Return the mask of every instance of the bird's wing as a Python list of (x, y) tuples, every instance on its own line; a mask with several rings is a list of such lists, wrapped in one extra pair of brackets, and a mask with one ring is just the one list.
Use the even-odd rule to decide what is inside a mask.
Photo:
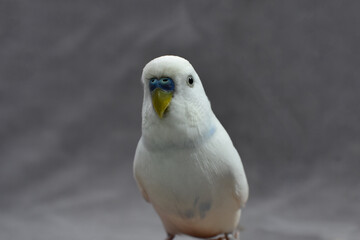
[(247, 202), (249, 193), (249, 189), (247, 180), (243, 165), (241, 159), (230, 138), (225, 129), (224, 129), (220, 123), (218, 127), (219, 132), (217, 144), (216, 148), (217, 154), (222, 160), (223, 164), (226, 164), (227, 166), (229, 177), (232, 187), (232, 191), (235, 198), (238, 203), (240, 208), (244, 207), (246, 202)]
[(141, 153), (144, 149), (144, 147), (141, 141), (142, 140), (140, 140), (137, 146), (137, 147), (134, 160), (134, 166), (133, 170), (134, 174), (134, 177), (142, 195), (144, 199), (148, 202), (150, 202), (150, 200), (142, 182), (140, 171), (144, 163), (143, 155)]
[(242, 208), (244, 207), (248, 199), (249, 193), (249, 189), (247, 180), (243, 166), (239, 155), (237, 154), (236, 160), (238, 164), (234, 167), (232, 175), (233, 175), (234, 183), (234, 195), (239, 204), (239, 207)]

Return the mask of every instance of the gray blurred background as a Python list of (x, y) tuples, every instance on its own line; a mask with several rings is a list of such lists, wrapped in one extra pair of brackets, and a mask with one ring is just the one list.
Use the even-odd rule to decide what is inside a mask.
[(153, 58), (166, 54), (180, 55), (188, 59), (200, 75), (214, 111), (229, 133), (243, 160), (251, 189), (249, 201), (241, 221), (243, 227), (242, 240), (360, 240), (360, 93), (360, 30), (359, 1), (324, 1), (211, 1), (207, 0), (185, 1), (100, 1), (0, 0), (0, 240), (122, 240), (163, 239), (165, 235), (159, 219), (150, 206), (140, 196), (132, 176), (132, 165), (135, 148), (141, 133), (141, 121), (142, 87), (140, 79), (143, 66)]

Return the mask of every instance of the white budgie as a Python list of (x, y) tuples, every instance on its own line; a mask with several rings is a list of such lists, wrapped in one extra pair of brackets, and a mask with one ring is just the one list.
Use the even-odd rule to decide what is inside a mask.
[(208, 238), (224, 234), (224, 239), (229, 239), (239, 223), (241, 211), (248, 198), (248, 184), (241, 160), (228, 134), (214, 114), (199, 77), (191, 65), (186, 59), (175, 56), (163, 56), (150, 61), (143, 70), (142, 81), (144, 88), (144, 96), (142, 110), (142, 135), (137, 146), (134, 163), (134, 175), (140, 190), (145, 200), (151, 203), (161, 219), (167, 234), (167, 239), (171, 240), (177, 235), (183, 234), (201, 238)]

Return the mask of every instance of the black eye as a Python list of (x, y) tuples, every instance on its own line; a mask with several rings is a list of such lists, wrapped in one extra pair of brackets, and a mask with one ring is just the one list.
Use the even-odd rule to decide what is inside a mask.
[(187, 84), (191, 87), (193, 87), (194, 83), (194, 80), (192, 76), (189, 76), (187, 80)]

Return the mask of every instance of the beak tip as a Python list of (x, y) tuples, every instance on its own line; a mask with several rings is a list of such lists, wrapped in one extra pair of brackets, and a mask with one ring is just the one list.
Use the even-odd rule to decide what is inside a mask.
[(164, 114), (168, 107), (172, 98), (172, 92), (166, 92), (159, 89), (155, 89), (155, 91), (152, 95), (152, 99), (153, 107), (155, 111), (161, 120), (163, 118)]
[(162, 119), (164, 114), (163, 112), (157, 112), (157, 116), (158, 115), (160, 119)]

